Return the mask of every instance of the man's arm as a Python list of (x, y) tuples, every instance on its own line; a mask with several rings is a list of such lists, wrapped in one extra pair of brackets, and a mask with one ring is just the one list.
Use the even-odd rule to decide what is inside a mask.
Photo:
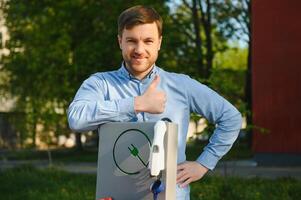
[(68, 111), (68, 119), (69, 125), (72, 130), (80, 132), (83, 131), (95, 130), (101, 124), (112, 121), (128, 121), (137, 115), (136, 114), (134, 108), (134, 97), (112, 100), (105, 100), (105, 95), (106, 89), (104, 85), (104, 80), (100, 76), (93, 75), (86, 80), (85, 80), (79, 89), (74, 99), (70, 105)]
[(179, 165), (178, 169), (180, 172), (178, 175), (178, 182), (182, 184), (183, 187), (193, 181), (200, 179), (209, 169), (212, 170), (220, 159), (224, 155), (229, 151), (237, 137), (241, 128), (242, 118), (238, 110), (226, 100), (208, 87), (192, 79), (188, 78), (185, 82), (188, 89), (189, 87), (188, 94), (189, 102), (191, 111), (199, 114), (206, 118), (210, 122), (216, 124), (216, 127), (212, 135), (209, 140), (209, 144), (205, 148), (195, 162), (186, 162)]
[(72, 130), (80, 132), (81, 131), (95, 130), (100, 124), (112, 121), (130, 121), (134, 117), (136, 117), (136, 113), (142, 112), (146, 112), (154, 114), (158, 114), (164, 111), (166, 100), (166, 94), (162, 91), (157, 91), (157, 86), (160, 81), (160, 77), (156, 76), (148, 88), (143, 95), (113, 100), (105, 100), (105, 90), (103, 80), (96, 76), (92, 76), (82, 84), (68, 110), (68, 119), (69, 125)]

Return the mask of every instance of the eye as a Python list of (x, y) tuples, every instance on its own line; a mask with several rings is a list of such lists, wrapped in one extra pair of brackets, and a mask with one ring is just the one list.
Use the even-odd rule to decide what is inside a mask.
[(125, 41), (128, 43), (132, 43), (136, 42), (132, 39), (129, 39)]
[(153, 40), (146, 40), (145, 43), (148, 44), (152, 44), (153, 42)]

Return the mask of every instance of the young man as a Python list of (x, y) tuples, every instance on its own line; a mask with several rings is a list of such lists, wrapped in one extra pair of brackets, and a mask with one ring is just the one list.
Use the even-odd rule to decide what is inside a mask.
[[(151, 8), (143, 6), (136, 6), (126, 10), (119, 16), (118, 25), (118, 39), (120, 48), (122, 52), (123, 62), (118, 70), (114, 71), (94, 74), (86, 80), (82, 84), (68, 110), (68, 118), (71, 129), (78, 131), (84, 131), (97, 129), (100, 124), (111, 121), (156, 121), (166, 117), (178, 124), (178, 164), (177, 187), (177, 199), (189, 199), (189, 189), (188, 184), (194, 181), (201, 179), (208, 170), (212, 170), (216, 165), (219, 159), (229, 150), (236, 139), (241, 126), (241, 115), (234, 106), (208, 87), (196, 81), (185, 75), (167, 72), (155, 65), (162, 40), (162, 20), (155, 10)], [(197, 113), (201, 115), (217, 125), (215, 130), (203, 152), (199, 156), (196, 161), (186, 161), (185, 151), (188, 126), (191, 112)]]

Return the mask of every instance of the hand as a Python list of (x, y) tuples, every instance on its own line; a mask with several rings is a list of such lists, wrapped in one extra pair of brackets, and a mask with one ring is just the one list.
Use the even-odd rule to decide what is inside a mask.
[(160, 81), (160, 78), (157, 74), (154, 79), (143, 95), (135, 97), (135, 101), (134, 106), (136, 112), (146, 112), (154, 114), (159, 114), (164, 112), (165, 108), (166, 99), (166, 95), (163, 91), (159, 91), (157, 88), (158, 85)]
[(178, 165), (177, 170), (178, 171), (177, 178), (177, 184), (180, 184), (180, 187), (185, 187), (190, 183), (196, 181), (200, 179), (207, 173), (208, 169), (199, 163), (195, 161), (187, 161)]

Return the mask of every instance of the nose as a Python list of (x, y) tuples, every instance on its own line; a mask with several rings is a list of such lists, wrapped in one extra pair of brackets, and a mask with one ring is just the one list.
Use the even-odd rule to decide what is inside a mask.
[(135, 53), (140, 54), (142, 54), (144, 50), (144, 46), (142, 42), (138, 42), (135, 47)]

